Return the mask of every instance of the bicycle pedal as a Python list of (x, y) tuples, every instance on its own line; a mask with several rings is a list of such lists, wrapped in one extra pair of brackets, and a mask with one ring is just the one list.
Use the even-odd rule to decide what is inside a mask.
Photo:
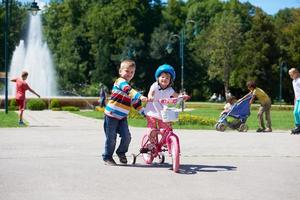
[(147, 153), (149, 151), (148, 148), (141, 148), (140, 151), (140, 153)]

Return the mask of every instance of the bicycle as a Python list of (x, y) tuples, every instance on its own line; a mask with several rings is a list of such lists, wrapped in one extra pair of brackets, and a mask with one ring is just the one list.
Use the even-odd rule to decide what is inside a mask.
[[(179, 138), (174, 132), (172, 128), (166, 129), (151, 129), (149, 133), (145, 133), (142, 138), (141, 145), (141, 149), (138, 155), (132, 154), (132, 164), (135, 164), (137, 156), (141, 155), (146, 164), (150, 164), (153, 162), (154, 158), (158, 157), (160, 165), (164, 163), (165, 159), (163, 152), (167, 151), (172, 160), (173, 171), (177, 173), (179, 171), (180, 163), (180, 145)], [(176, 98), (172, 98), (164, 99), (157, 100), (164, 106), (162, 113), (163, 122), (171, 122), (178, 121), (178, 117), (179, 111), (172, 108), (167, 107), (168, 104), (180, 104), (185, 98), (189, 98), (187, 95)], [(155, 134), (154, 141), (149, 139), (149, 135), (153, 133)]]

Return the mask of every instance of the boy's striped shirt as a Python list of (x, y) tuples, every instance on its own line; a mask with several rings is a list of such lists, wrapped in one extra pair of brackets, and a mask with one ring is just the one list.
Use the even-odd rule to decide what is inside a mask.
[(105, 114), (111, 117), (118, 119), (122, 119), (128, 116), (128, 114), (132, 106), (137, 110), (142, 113), (143, 109), (140, 99), (139, 99), (142, 95), (138, 92), (132, 88), (126, 80), (122, 78), (118, 78), (115, 82), (113, 86), (111, 95), (109, 100), (105, 108)]

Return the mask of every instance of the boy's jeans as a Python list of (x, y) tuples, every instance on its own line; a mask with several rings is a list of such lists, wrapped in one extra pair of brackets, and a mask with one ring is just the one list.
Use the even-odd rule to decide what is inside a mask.
[(116, 143), (117, 134), (118, 132), (121, 138), (120, 144), (116, 152), (118, 156), (119, 155), (125, 155), (125, 154), (128, 150), (129, 145), (131, 140), (131, 135), (129, 131), (128, 125), (127, 118), (126, 118), (119, 120), (105, 115), (104, 120), (104, 129), (106, 138), (105, 143), (105, 148), (104, 152), (102, 156), (104, 161), (112, 158), (115, 149)]

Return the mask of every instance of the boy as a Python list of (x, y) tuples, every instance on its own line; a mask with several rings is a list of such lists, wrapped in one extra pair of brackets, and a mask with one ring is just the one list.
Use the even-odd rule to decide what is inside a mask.
[(40, 95), (35, 92), (35, 91), (30, 88), (26, 81), (27, 77), (28, 77), (28, 73), (27, 71), (23, 71), (21, 77), (22, 78), (17, 78), (11, 79), (12, 82), (16, 82), (16, 101), (19, 107), (19, 125), (25, 125), (23, 121), (23, 114), (25, 107), (26, 94), (26, 90), (28, 90), (40, 98)]
[[(252, 97), (249, 103), (251, 105), (256, 97), (259, 100), (260, 104), (260, 106), (258, 114), (259, 123), (259, 127), (257, 130), (257, 132), (272, 132), (271, 123), (270, 111), (271, 107), (271, 100), (269, 96), (261, 89), (257, 87), (256, 88), (256, 83), (253, 81), (248, 81), (247, 83), (247, 87), (250, 92), (240, 100), (239, 101), (243, 100), (245, 98), (249, 95), (252, 95)], [(263, 115), (265, 112), (265, 117), (267, 122), (266, 127), (268, 128), (265, 128), (264, 123)]]
[(128, 114), (132, 106), (136, 109), (143, 115), (143, 108), (140, 101), (146, 102), (147, 98), (135, 90), (130, 86), (128, 82), (132, 79), (135, 73), (136, 65), (134, 61), (130, 60), (123, 60), (120, 66), (119, 73), (120, 77), (116, 80), (113, 86), (110, 98), (105, 108), (104, 127), (105, 134), (106, 138), (104, 152), (102, 156), (104, 161), (106, 165), (117, 165), (113, 158), (113, 154), (115, 149), (117, 134), (118, 132), (121, 138), (120, 144), (116, 151), (117, 156), (118, 155), (120, 163), (127, 164), (127, 159), (125, 155), (128, 150), (129, 145), (131, 140), (131, 135), (129, 131), (127, 119)]
[(291, 68), (288, 73), (289, 73), (291, 79), (293, 79), (292, 84), (293, 84), (293, 88), (295, 97), (294, 102), (294, 112), (293, 110), (294, 117), (295, 127), (292, 131), (291, 129), (291, 134), (299, 134), (300, 132), (300, 75), (299, 71), (295, 68)]

